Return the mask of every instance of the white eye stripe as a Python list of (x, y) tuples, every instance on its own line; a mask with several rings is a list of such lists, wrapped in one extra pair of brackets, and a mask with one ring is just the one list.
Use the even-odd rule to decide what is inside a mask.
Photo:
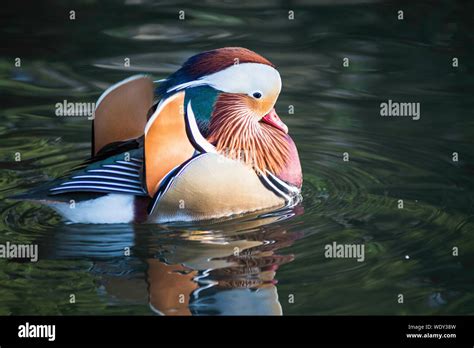
[(241, 93), (250, 94), (256, 91), (258, 91), (264, 94), (270, 94), (273, 90), (277, 89), (279, 93), (281, 86), (281, 79), (277, 70), (265, 64), (249, 63), (243, 63), (241, 64), (235, 65), (216, 73), (210, 75), (204, 78), (211, 86), (228, 93)]
[(167, 94), (168, 93), (175, 91), (179, 91), (186, 88), (191, 87), (195, 87), (199, 86), (208, 85), (208, 84), (206, 81), (202, 80), (193, 80), (173, 87), (167, 90)]
[(229, 67), (221, 71), (200, 78), (196, 80), (187, 82), (170, 88), (167, 92), (177, 91), (185, 88), (208, 85), (218, 90), (229, 93), (239, 93), (251, 95), (256, 92), (260, 92), (263, 96), (275, 93), (279, 94), (282, 85), (280, 76), (277, 70), (270, 66), (264, 64), (254, 63), (241, 63)]

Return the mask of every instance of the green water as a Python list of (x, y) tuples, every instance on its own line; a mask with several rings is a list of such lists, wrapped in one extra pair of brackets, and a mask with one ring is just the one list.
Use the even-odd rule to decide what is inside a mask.
[[(203, 1), (190, 3), (171, 1), (87, 1), (53, 1), (1, 4), (0, 108), (0, 242), (39, 244), (39, 262), (33, 263), (0, 259), (0, 314), (155, 314), (155, 310), (169, 314), (302, 314), (306, 315), (371, 314), (474, 314), (474, 182), (473, 119), (474, 65), (473, 6), (461, 1), (418, 2), (320, 1), (275, 2), (269, 1)], [(134, 226), (130, 225), (70, 225), (45, 207), (7, 199), (60, 175), (89, 155), (90, 121), (83, 117), (55, 117), (56, 102), (94, 102), (108, 85), (137, 73), (150, 73), (157, 79), (166, 77), (188, 57), (201, 51), (224, 46), (243, 46), (254, 50), (276, 63), (284, 85), (276, 108), (298, 146), (304, 174), (303, 203), (291, 210), (209, 225)], [(388, 100), (420, 103), (421, 119), (380, 117), (380, 103)], [(325, 246), (333, 242), (365, 245), (365, 260), (325, 258)], [(459, 67), (452, 67), (452, 57), (459, 57)], [(396, 18), (399, 9), (404, 10), (404, 21)], [(185, 20), (178, 20), (179, 10), (185, 10)], [(294, 10), (295, 20), (288, 20), (288, 10)], [(21, 58), (21, 68), (14, 66), (16, 56)], [(75, 10), (76, 20), (69, 20), (70, 10)], [(349, 67), (343, 67), (343, 57), (349, 57)], [(131, 67), (124, 67), (124, 59), (130, 58)], [(459, 161), (453, 161), (453, 151), (458, 153)], [(342, 160), (346, 151), (350, 161)], [(400, 293), (405, 302), (398, 303)]]

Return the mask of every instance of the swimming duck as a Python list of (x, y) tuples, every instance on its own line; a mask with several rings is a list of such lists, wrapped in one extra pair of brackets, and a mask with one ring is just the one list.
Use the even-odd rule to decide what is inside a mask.
[(188, 59), (181, 68), (163, 80), (155, 81), (144, 75), (133, 76), (112, 86), (103, 93), (97, 101), (92, 128), (91, 158), (65, 175), (21, 197), (43, 203), (54, 209), (69, 221), (75, 223), (158, 223), (217, 219), (252, 212), (270, 210), (295, 204), (300, 198), (302, 175), (298, 152), (285, 124), (281, 121), (274, 108), (282, 86), (280, 75), (272, 63), (257, 53), (244, 48), (228, 47), (200, 53)]

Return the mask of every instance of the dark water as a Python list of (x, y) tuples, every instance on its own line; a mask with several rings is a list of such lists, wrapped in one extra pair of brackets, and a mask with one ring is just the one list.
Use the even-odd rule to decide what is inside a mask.
[[(416, 2), (316, 1), (275, 2), (267, 1), (200, 1), (193, 4), (176, 1), (90, 1), (68, 2), (57, 1), (2, 4), (0, 76), (0, 183), (0, 243), (39, 243), (40, 260), (36, 263), (0, 260), (0, 314), (152, 314), (156, 311), (169, 314), (474, 314), (474, 152), (473, 5), (462, 1)], [(299, 148), (304, 174), (303, 203), (291, 210), (211, 225), (181, 226), (81, 225), (67, 224), (47, 208), (8, 199), (13, 194), (23, 192), (63, 173), (89, 155), (90, 121), (83, 117), (55, 117), (55, 104), (64, 101), (93, 102), (107, 86), (133, 74), (147, 72), (159, 79), (174, 71), (188, 57), (200, 51), (225, 46), (244, 46), (259, 52), (276, 64), (283, 78), (283, 89), (276, 108)], [(421, 103), (421, 119), (380, 117), (380, 103), (389, 100)], [(365, 245), (365, 260), (324, 258), (325, 245), (333, 242)], [(397, 20), (397, 10), (403, 9), (405, 20)], [(76, 20), (69, 21), (69, 10), (76, 10)], [(452, 57), (459, 57), (459, 67), (452, 67)], [(15, 57), (21, 57), (21, 69), (14, 66)], [(179, 10), (185, 10), (185, 21), (178, 20)], [(343, 67), (343, 57), (350, 58), (350, 67)], [(288, 10), (294, 10), (295, 20), (288, 20)], [(131, 67), (123, 67), (124, 58), (130, 58)], [(397, 303), (399, 293), (404, 295), (404, 304)], [(349, 153), (349, 162), (343, 161), (343, 152)], [(70, 295), (75, 294), (76, 304), (70, 304)], [(458, 152), (459, 161), (453, 161), (453, 152)], [(123, 256), (128, 247), (132, 255)], [(287, 112), (293, 104), (294, 114)]]

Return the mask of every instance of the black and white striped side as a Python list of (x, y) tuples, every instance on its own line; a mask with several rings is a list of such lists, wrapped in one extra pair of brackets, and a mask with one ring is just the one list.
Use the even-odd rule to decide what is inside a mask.
[(147, 196), (142, 187), (141, 176), (141, 169), (143, 164), (141, 159), (131, 158), (130, 161), (118, 160), (108, 164), (103, 164), (96, 168), (86, 169), (73, 175), (70, 179), (49, 190), (50, 194), (54, 195), (58, 194), (76, 192), (92, 192), (115, 193), (123, 193), (143, 196)]
[(292, 186), (280, 179), (273, 174), (268, 171), (264, 175), (263, 173), (257, 174), (260, 180), (265, 187), (273, 192), (280, 197), (282, 197), (288, 205), (293, 204), (299, 195), (301, 191), (296, 187)]

